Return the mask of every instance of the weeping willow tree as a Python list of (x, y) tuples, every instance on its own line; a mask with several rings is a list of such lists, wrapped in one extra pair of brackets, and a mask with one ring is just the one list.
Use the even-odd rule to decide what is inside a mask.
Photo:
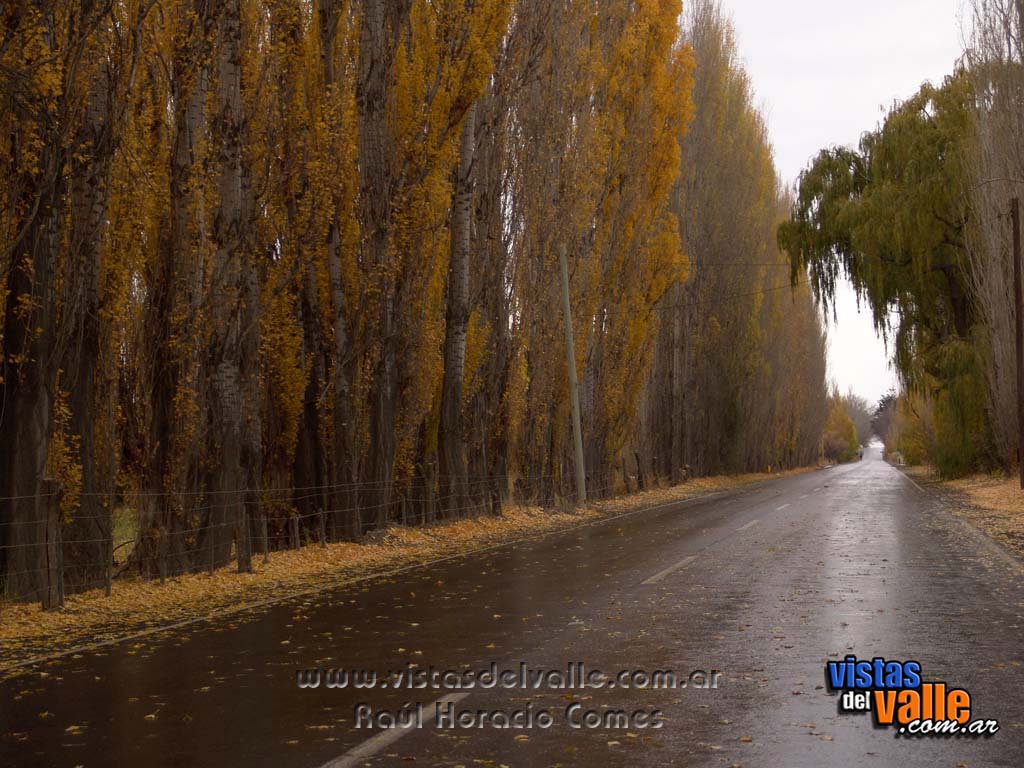
[(836, 291), (844, 277), (850, 280), (858, 297), (871, 308), (874, 323), (893, 350), (896, 367), (906, 390), (934, 400), (935, 439), (928, 456), (943, 476), (961, 475), (991, 461), (991, 440), (986, 415), (978, 317), (969, 285), (967, 234), (973, 224), (966, 201), (968, 151), (972, 141), (971, 107), (974, 94), (968, 74), (960, 70), (938, 86), (927, 83), (912, 97), (894, 106), (878, 129), (864, 134), (857, 150), (843, 147), (824, 149), (801, 175), (790, 220), (779, 227), (779, 243), (790, 255), (793, 281), (809, 274), (813, 290), (826, 307), (834, 306)]

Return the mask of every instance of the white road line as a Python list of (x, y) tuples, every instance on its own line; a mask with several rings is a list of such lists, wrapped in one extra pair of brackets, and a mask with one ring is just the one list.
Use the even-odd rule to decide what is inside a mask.
[(677, 563), (659, 572), (642, 582), (643, 585), (649, 585), (657, 583), (669, 575), (685, 567), (696, 560), (696, 556), (688, 556)]
[(759, 523), (759, 519), (754, 519), (737, 529), (737, 532), (743, 531), (748, 529), (754, 526)]
[(911, 483), (916, 489), (922, 493), (927, 493), (924, 488), (920, 485), (908, 475), (904, 471), (896, 470), (899, 474)]
[[(383, 730), (347, 752), (323, 765), (322, 768), (355, 768), (389, 745), (397, 741), (410, 732), (418, 729), (411, 727), (398, 727)], [(469, 696), (469, 692), (447, 695), (424, 707), (422, 717), (423, 725), (427, 725), (435, 719), (437, 709), (437, 705), (457, 702)]]
[(802, 500), (807, 498), (809, 494), (803, 494), (798, 498)]
[(821, 486), (814, 488), (813, 491), (815, 493), (823, 489), (822, 488)]
[(776, 511), (781, 511), (791, 506), (791, 503), (786, 503), (776, 508)]

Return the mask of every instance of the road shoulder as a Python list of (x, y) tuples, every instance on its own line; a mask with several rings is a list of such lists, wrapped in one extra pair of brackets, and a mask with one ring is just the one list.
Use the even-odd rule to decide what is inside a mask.
[(984, 535), (1012, 557), (1019, 564), (1024, 564), (1024, 490), (1019, 489), (1018, 478), (999, 475), (975, 475), (955, 480), (941, 480), (929, 467), (895, 467), (924, 491), (941, 499), (950, 513)]
[(407, 570), (613, 519), (622, 515), (642, 513), (689, 501), (750, 489), (769, 480), (813, 470), (809, 468), (780, 474), (754, 474), (696, 479), (679, 486), (649, 490), (571, 510), (521, 506), (509, 507), (502, 517), (474, 517), (423, 527), (391, 527), (358, 543), (342, 542), (271, 553), (266, 562), (254, 557), (254, 574), (237, 573), (232, 567), (171, 578), (164, 583), (134, 579), (116, 580), (108, 598), (101, 589), (68, 596), (63, 610), (43, 612), (38, 605), (0, 603), (0, 678), (16, 675), (41, 662), (165, 632), (172, 632), (196, 623), (242, 613), (258, 615), (260, 610), (284, 601), (377, 578), (396, 575)]

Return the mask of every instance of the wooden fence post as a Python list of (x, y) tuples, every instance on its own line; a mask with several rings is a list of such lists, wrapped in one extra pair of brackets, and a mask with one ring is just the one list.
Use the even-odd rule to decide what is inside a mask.
[[(167, 559), (168, 539), (166, 527), (161, 525), (157, 532), (158, 538), (158, 550), (160, 582), (161, 586), (165, 583), (167, 572)], [(212, 574), (212, 559), (208, 564), (209, 573)]]
[(42, 608), (47, 611), (63, 606), (63, 585), (62, 548), (60, 534), (60, 507), (61, 495), (59, 483), (47, 477), (42, 484), (43, 494), (37, 498), (37, 510), (44, 512), (46, 521), (45, 560), (45, 583), (42, 593)]
[(268, 529), (267, 512), (264, 508), (261, 513), (261, 528), (263, 552), (263, 563), (265, 564), (269, 562), (269, 550)]

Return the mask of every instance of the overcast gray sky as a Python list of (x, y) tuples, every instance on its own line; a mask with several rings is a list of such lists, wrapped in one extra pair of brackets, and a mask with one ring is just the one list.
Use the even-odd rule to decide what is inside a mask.
[[(960, 0), (722, 0), (722, 5), (735, 22), (740, 50), (769, 123), (778, 167), (783, 179), (790, 184), (821, 147), (837, 144), (856, 144), (862, 132), (875, 126), (893, 101), (913, 94), (924, 80), (938, 82), (951, 71), (961, 51)], [(829, 371), (844, 392), (851, 388), (873, 402), (896, 383), (882, 342), (874, 334), (868, 311), (858, 313), (852, 289), (839, 298), (839, 324), (830, 326)]]

